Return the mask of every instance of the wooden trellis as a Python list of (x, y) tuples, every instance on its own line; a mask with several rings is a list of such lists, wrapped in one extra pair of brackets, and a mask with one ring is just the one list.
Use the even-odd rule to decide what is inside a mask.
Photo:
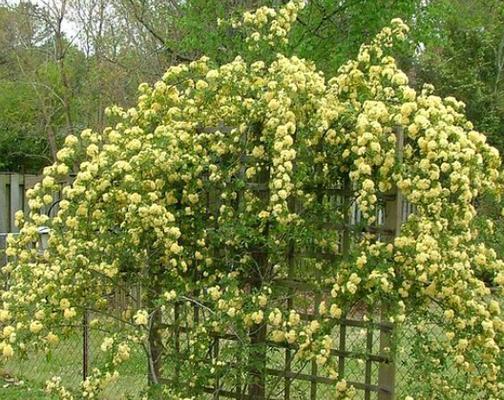
[[(251, 366), (245, 375), (232, 377), (216, 376), (212, 384), (204, 389), (210, 399), (228, 398), (257, 400), (272, 399), (307, 399), (314, 400), (335, 398), (335, 384), (343, 379), (357, 390), (359, 399), (394, 400), (395, 370), (393, 354), (393, 342), (394, 325), (388, 321), (387, 310), (377, 305), (374, 310), (361, 310), (358, 303), (355, 309), (335, 322), (332, 335), (337, 345), (329, 352), (337, 365), (338, 379), (331, 378), (329, 372), (318, 365), (315, 360), (301, 363), (295, 360), (297, 348), (286, 343), (275, 343), (267, 339), (267, 324), (262, 324), (249, 334), (249, 345), (253, 349), (243, 356)], [(350, 184), (348, 180), (338, 187), (334, 188), (314, 188), (318, 196), (324, 196), (331, 201), (336, 201), (344, 212), (344, 223), (337, 226), (329, 224), (324, 228), (338, 233), (340, 238), (340, 250), (338, 256), (331, 255), (336, 262), (338, 257), (343, 261), (349, 254), (352, 241), (364, 232), (373, 232), (381, 241), (391, 241), (398, 232), (402, 222), (412, 210), (395, 190), (380, 197), (380, 206), (377, 211), (377, 224), (363, 228), (359, 223), (360, 216), (355, 204)], [(305, 321), (316, 319), (320, 303), (329, 295), (319, 288), (324, 285), (315, 278), (308, 282), (296, 274), (297, 266), (307, 259), (312, 261), (329, 256), (325, 254), (310, 254), (309, 249), (299, 249), (292, 242), (287, 253), (288, 277), (268, 282), (278, 294), (277, 298), (284, 298), (284, 310), (297, 310)], [(192, 318), (196, 321), (202, 317), (197, 305), (176, 304), (172, 317), (163, 325), (172, 334), (172, 351), (175, 356), (175, 366), (173, 375), (164, 377), (164, 381), (172, 383), (179, 380), (181, 366), (184, 362), (183, 347), (189, 336), (193, 324), (186, 322)], [(227, 332), (218, 335), (214, 333), (212, 347), (208, 353), (208, 362), (221, 362), (227, 365), (231, 374), (237, 360), (229, 361), (222, 355), (226, 348), (234, 347), (239, 339), (235, 334)], [(258, 192), (258, 198), (268, 199), (268, 176), (260, 174), (247, 188)], [(266, 267), (268, 254), (251, 251), (257, 265)], [(262, 283), (259, 277), (252, 277), (251, 289), (259, 288)], [(398, 132), (398, 148), (402, 149), (402, 134)], [(299, 206), (291, 199), (290, 207), (294, 210)]]
[[(334, 387), (338, 380), (344, 379), (361, 394), (360, 398), (367, 400), (375, 399), (386, 400), (394, 398), (395, 368), (390, 349), (392, 345), (393, 325), (386, 320), (386, 312), (374, 313), (375, 319), (371, 321), (365, 321), (359, 312), (363, 310), (357, 310), (335, 322), (334, 336), (337, 340), (337, 346), (331, 350), (331, 356), (337, 359), (339, 379), (330, 378), (313, 360), (307, 364), (293, 364), (296, 347), (283, 343), (276, 343), (266, 340), (265, 324), (258, 340), (256, 336), (251, 338), (251, 346), (259, 345), (259, 352), (254, 355), (264, 365), (260, 368), (256, 367), (250, 371), (249, 382), (246, 384), (247, 377), (242, 377), (241, 386), (238, 378), (232, 385), (226, 385), (223, 378), (216, 378), (214, 386), (209, 386), (205, 390), (212, 398), (257, 399), (330, 399), (334, 397)], [(285, 298), (285, 308), (299, 310), (302, 320), (308, 321), (316, 318), (318, 307), (324, 296), (313, 284), (297, 280), (292, 267), (288, 278), (273, 283), (278, 290), (288, 294)], [(191, 328), (187, 323), (187, 314), (183, 315), (182, 309), (187, 305), (178, 304), (174, 313), (173, 325), (169, 326), (174, 334), (175, 353), (180, 352), (181, 356), (175, 363), (184, 362), (181, 349)], [(373, 229), (384, 235), (391, 235), (399, 207), (396, 196), (389, 196), (385, 206), (384, 225)], [(220, 360), (220, 349), (239, 339), (232, 334), (214, 335), (213, 348), (208, 362)], [(357, 334), (362, 340), (363, 348), (355, 349), (352, 344)], [(344, 241), (350, 240), (352, 226), (348, 226), (347, 233), (343, 235)], [(289, 258), (293, 264), (299, 256), (294, 250)], [(276, 355), (274, 365), (269, 365), (270, 352)], [(196, 306), (191, 312), (194, 318), (200, 313)], [(356, 374), (357, 365), (360, 369), (359, 378)], [(348, 249), (348, 244), (343, 244), (343, 250)], [(304, 393), (302, 397), (295, 397), (300, 392)], [(177, 375), (172, 378), (177, 381)]]

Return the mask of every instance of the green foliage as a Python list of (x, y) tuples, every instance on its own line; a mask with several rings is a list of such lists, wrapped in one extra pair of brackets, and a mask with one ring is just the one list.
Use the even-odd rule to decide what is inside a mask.
[[(2, 132), (1, 147), (11, 156), (0, 159), (0, 169), (37, 170), (51, 158), (48, 135), (55, 135), (57, 148), (68, 133), (85, 126), (105, 127), (104, 106), (113, 103), (129, 106), (134, 103), (136, 86), (143, 81), (151, 82), (173, 63), (195, 59), (205, 54), (218, 64), (232, 61), (238, 54), (245, 54), (247, 46), (242, 32), (229, 26), (217, 26), (215, 21), (239, 15), (245, 10), (264, 5), (275, 6), (284, 2), (276, 0), (195, 0), (164, 2), (158, 1), (116, 0), (93, 21), (73, 19), (79, 32), (70, 45), (65, 38), (64, 69), (59, 69), (53, 33), (50, 28), (50, 19), (40, 7), (24, 4), (14, 7), (0, 7), (0, 79), (16, 87), (23, 85), (22, 94), (11, 96), (9, 90), (0, 92), (1, 102), (14, 104), (29, 91), (29, 113), (24, 121), (20, 112), (3, 111), (0, 121)], [(453, 95), (467, 103), (467, 114), (479, 130), (487, 133), (492, 144), (503, 150), (504, 98), (504, 9), (500, 0), (439, 0), (426, 2), (419, 0), (342, 0), (311, 0), (301, 14), (289, 47), (283, 54), (295, 54), (314, 61), (318, 68), (327, 74), (333, 74), (347, 59), (355, 56), (361, 43), (372, 37), (392, 18), (400, 17), (412, 27), (411, 40), (394, 53), (416, 87), (427, 81), (433, 83), (441, 95)], [(98, 3), (77, 2), (70, 5), (73, 14), (86, 15), (88, 5), (95, 12)], [(61, 99), (67, 100), (69, 113), (62, 106)], [(63, 85), (62, 70), (66, 76), (67, 85)], [(26, 119), (38, 122), (30, 124)]]
[(292, 42), (293, 51), (316, 62), (317, 66), (325, 72), (334, 73), (347, 59), (355, 57), (362, 42), (367, 41), (379, 32), (381, 28), (394, 18), (401, 18), (409, 24), (421, 2), (417, 0), (401, 0), (397, 1), (389, 0), (382, 1), (368, 0), (361, 1), (347, 0), (340, 2), (329, 0), (309, 1), (308, 6), (300, 17), (300, 23), (296, 28)]
[(228, 18), (233, 14), (243, 11), (245, 8), (244, 4), (231, 5), (236, 2), (216, 0), (193, 0), (182, 3), (181, 7), (181, 16), (172, 22), (177, 26), (177, 33), (173, 38), (169, 38), (168, 47), (178, 49), (178, 52), (196, 58), (205, 55), (219, 62), (231, 61), (243, 48), (243, 36), (235, 32), (231, 29), (219, 29), (216, 24), (216, 20)]
[(47, 158), (47, 141), (39, 132), (41, 127), (37, 117), (36, 102), (33, 98), (29, 87), (20, 83), (16, 83), (5, 81), (0, 81), (0, 133), (0, 170), (15, 171), (37, 171), (51, 160)]
[(474, 122), (476, 127), (487, 134), (492, 144), (498, 147), (502, 154), (504, 150), (504, 6), (501, 0), (484, 1), (480, 0), (441, 0), (429, 3), (419, 19), (419, 30), (423, 34), (418, 38), (424, 45), (424, 50), (418, 55), (417, 67), (419, 84), (426, 81), (432, 82), (443, 96), (450, 93), (466, 103), (468, 116)]

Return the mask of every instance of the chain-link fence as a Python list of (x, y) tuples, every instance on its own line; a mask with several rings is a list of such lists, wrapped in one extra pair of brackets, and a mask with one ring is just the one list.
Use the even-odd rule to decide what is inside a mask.
[[(69, 389), (78, 390), (82, 381), (85, 369), (91, 374), (94, 367), (100, 367), (105, 361), (106, 353), (101, 350), (103, 339), (120, 330), (120, 326), (109, 323), (97, 315), (88, 314), (89, 331), (84, 330), (84, 323), (68, 327), (66, 335), (61, 337), (60, 342), (48, 350), (31, 351), (24, 357), (18, 354), (0, 368), (0, 377), (9, 377), (11, 382), (23, 381), (28, 388), (43, 388), (48, 380), (58, 375)], [(408, 323), (398, 327), (394, 336), (395, 352), (394, 368), (395, 372), (395, 398), (403, 400), (409, 395), (428, 392), (429, 383), (425, 378), (429, 373), (430, 363), (424, 363), (426, 354), (418, 353), (424, 344), (432, 348), (445, 339), (445, 333), (435, 319), (442, 318), (442, 311), (433, 308), (430, 313), (431, 319), (421, 316), (411, 316)], [(376, 356), (380, 354), (380, 330), (370, 330), (365, 324), (353, 323), (345, 325), (345, 342), (344, 353), (340, 347), (336, 346), (335, 351), (340, 363), (344, 360), (344, 373), (340, 377), (350, 382), (363, 382), (369, 384), (378, 381), (380, 361)], [(112, 400), (140, 398), (140, 394), (148, 388), (148, 377), (147, 358), (143, 347), (139, 344), (132, 348), (128, 362), (119, 367), (120, 377), (106, 389), (103, 398)], [(292, 379), (290, 399), (307, 399), (313, 387), (313, 381), (309, 378), (313, 373), (312, 364), (299, 362), (291, 366), (296, 375), (304, 375), (307, 379)], [(448, 362), (440, 367), (440, 374), (452, 384), (461, 387), (468, 384), (466, 376), (458, 372), (458, 368)], [(283, 366), (285, 354), (282, 349), (269, 348), (267, 355), (268, 362), (267, 367), (271, 370), (280, 370)], [(330, 381), (326, 384), (317, 386), (317, 399), (328, 400), (334, 398), (334, 387)], [(276, 376), (268, 376), (268, 386), (276, 389), (282, 394), (284, 376)], [(351, 315), (347, 316), (349, 320), (364, 320), (365, 310), (356, 306)], [(358, 391), (357, 400), (378, 399), (377, 392)], [(342, 332), (340, 323), (333, 332), (333, 342), (341, 346)], [(168, 363), (163, 375), (168, 376), (172, 374), (177, 362)], [(503, 300), (497, 291), (490, 296), (503, 304)], [(124, 306), (119, 295), (114, 304), (120, 309)], [(281, 395), (268, 397), (272, 399), (283, 398)], [(373, 359), (377, 362), (366, 362)], [(87, 345), (83, 338), (87, 337)], [(93, 320), (99, 323), (94, 325)]]
[[(55, 376), (60, 376), (67, 387), (78, 390), (83, 374), (84, 347), (82, 326), (74, 326), (70, 334), (48, 352), (42, 351), (31, 353), (25, 358), (17, 356), (5, 365), (4, 373), (23, 381), (31, 387), (44, 387), (46, 381)], [(362, 381), (368, 367), (370, 366), (370, 381), (375, 382), (378, 378), (379, 363), (366, 363), (365, 354), (375, 354), (379, 352), (379, 334), (376, 330), (370, 339), (368, 329), (357, 326), (347, 326), (346, 333), (347, 340), (346, 347), (348, 354), (364, 354), (362, 359), (347, 358), (345, 362), (344, 378), (350, 382)], [(397, 338), (397, 354), (395, 363), (396, 377), (395, 399), (403, 399), (408, 395), (419, 392), (422, 383), (416, 372), (418, 367), (412, 345), (415, 341), (418, 333), (413, 326), (407, 325), (399, 330)], [(119, 369), (120, 375), (119, 379), (107, 388), (103, 398), (114, 400), (136, 398), (147, 388), (147, 359), (141, 346), (132, 349), (130, 360)], [(104, 361), (104, 353), (100, 347), (107, 334), (93, 329), (89, 335), (89, 341), (87, 353), (90, 372)], [(292, 399), (307, 399), (311, 389), (311, 380), (293, 380), (290, 389)], [(330, 400), (334, 397), (334, 387), (328, 384), (318, 386), (317, 398)], [(283, 353), (270, 350), (268, 354), (268, 368), (274, 368), (282, 364)], [(434, 325), (426, 325), (431, 340), (435, 340), (442, 335)], [(296, 374), (312, 374), (310, 362), (301, 367), (297, 364)], [(377, 392), (365, 397), (364, 392), (357, 391), (357, 399), (377, 399)], [(275, 384), (271, 376), (270, 386), (276, 386), (281, 394), (283, 385), (281, 376)], [(334, 339), (336, 343), (340, 340), (340, 332), (335, 330)], [(453, 373), (448, 366), (446, 374)], [(170, 371), (164, 373), (169, 375)]]
[[(58, 375), (69, 389), (78, 390), (85, 370), (92, 373), (94, 367), (100, 367), (105, 360), (105, 354), (101, 349), (104, 338), (121, 328), (116, 325), (101, 324), (99, 317), (96, 327), (92, 322), (97, 316), (90, 314), (87, 321), (92, 323), (87, 334), (82, 323), (69, 328), (66, 336), (62, 337), (59, 343), (48, 351), (42, 350), (30, 353), (25, 357), (18, 355), (6, 363), (0, 371), (0, 375), (11, 377), (12, 382), (24, 381), (27, 387), (43, 388), (48, 380)], [(423, 364), (425, 354), (418, 353), (421, 344), (427, 344), (434, 348), (436, 343), (444, 340), (445, 333), (435, 321), (437, 312), (430, 313), (434, 318), (430, 321), (422, 317), (398, 328), (394, 338), (395, 348), (395, 399), (402, 399), (409, 395), (426, 392), (428, 383), (423, 377), (429, 374), (428, 364)], [(378, 381), (380, 361), (376, 356), (380, 351), (380, 330), (369, 330), (365, 325), (355, 323), (345, 327), (345, 347), (343, 353), (339, 347), (334, 350), (340, 354), (340, 362), (344, 359), (344, 374), (340, 376), (350, 382), (363, 382), (369, 384)], [(139, 344), (131, 350), (130, 361), (119, 367), (120, 377), (106, 389), (103, 399), (137, 399), (148, 388), (148, 371), (146, 354), (142, 346)], [(304, 375), (308, 379), (292, 379), (290, 399), (307, 399), (314, 383), (309, 377), (313, 372), (311, 363), (303, 364), (299, 363), (291, 369), (298, 375)], [(467, 384), (467, 377), (460, 374), (455, 366), (448, 363), (442, 366), (441, 374), (450, 382), (461, 387)], [(267, 355), (269, 369), (276, 370), (282, 368), (285, 354), (279, 349), (270, 348)], [(334, 387), (330, 382), (317, 386), (317, 399), (329, 400), (334, 398)], [(275, 388), (281, 393), (285, 376), (273, 376), (268, 377), (268, 386)], [(359, 400), (378, 399), (377, 392), (358, 391), (357, 396)], [(349, 319), (354, 320), (362, 319), (365, 311), (356, 307)], [(341, 325), (333, 333), (333, 343), (341, 343)], [(175, 367), (176, 361), (163, 372), (167, 377), (172, 373), (169, 369)], [(122, 305), (120, 296), (113, 303), (120, 309)], [(496, 293), (492, 296), (502, 303), (502, 299)], [(270, 396), (269, 399), (284, 398), (280, 396)], [(376, 362), (366, 362), (374, 357)], [(5, 237), (0, 237), (3, 243)], [(84, 337), (88, 338), (86, 345)]]
[[(68, 329), (68, 333), (63, 337), (59, 343), (48, 351), (41, 350), (22, 357), (18, 356), (7, 363), (3, 372), (18, 381), (22, 380), (30, 387), (42, 388), (48, 380), (58, 375), (69, 389), (78, 390), (84, 375), (92, 372), (94, 367), (100, 367), (105, 360), (105, 353), (101, 350), (102, 340), (120, 327), (108, 326), (109, 332), (103, 329), (104, 325), (99, 323), (97, 329), (92, 326), (85, 329), (85, 324), (78, 324)], [(361, 386), (356, 398), (363, 400), (378, 399), (380, 366), (380, 345), (380, 329), (370, 329), (366, 324), (350, 323), (342, 328), (341, 323), (333, 333), (333, 342), (340, 345), (333, 351), (338, 359), (340, 378)], [(269, 399), (283, 398), (286, 378), (291, 377), (288, 389), (290, 393), (288, 398), (300, 400), (313, 397), (313, 391), (318, 392), (314, 398), (328, 400), (334, 398), (334, 387), (331, 381), (323, 377), (323, 371), (315, 371), (313, 363), (307, 362), (292, 363), (287, 372), (289, 376), (285, 375), (285, 359), (288, 349), (268, 348), (267, 355), (267, 368), (274, 373), (267, 377), (267, 386), (273, 388)], [(395, 398), (404, 399), (407, 395), (421, 391), (423, 382), (418, 379), (419, 361), (412, 345), (419, 339), (419, 333), (414, 325), (407, 325), (400, 328), (395, 339), (396, 348), (395, 373)], [(119, 369), (120, 377), (105, 390), (104, 399), (135, 399), (148, 388), (147, 358), (143, 348), (139, 345), (131, 350), (131, 359)], [(439, 340), (442, 335), (435, 323), (425, 324), (423, 340), (434, 341)], [(119, 310), (125, 307), (120, 295), (115, 296), (111, 304)], [(363, 311), (357, 307), (353, 315), (348, 316), (349, 320), (362, 320)], [(171, 375), (170, 368), (176, 368), (176, 361), (163, 372), (166, 377)], [(445, 376), (454, 375), (454, 369), (447, 365)], [(5, 245), (5, 235), (2, 234), (0, 246)], [(93, 321), (94, 315), (88, 315), (87, 322)], [(307, 305), (312, 299), (307, 297)], [(365, 390), (367, 386), (374, 390)], [(226, 346), (225, 342), (221, 341), (221, 345)]]
[[(30, 353), (26, 356), (17, 356), (6, 363), (3, 372), (17, 381), (23, 381), (27, 386), (39, 388), (43, 388), (48, 380), (55, 376), (60, 376), (63, 384), (70, 389), (78, 390), (83, 378), (85, 345), (82, 326), (74, 326), (68, 335), (48, 351), (42, 350)], [(104, 394), (104, 398), (113, 400), (120, 399), (138, 398), (140, 393), (147, 387), (147, 366), (142, 348), (140, 346), (131, 350), (131, 357), (128, 363), (119, 367), (120, 377), (107, 388)], [(89, 336), (89, 343), (87, 347), (88, 366), (90, 374), (94, 368), (103, 364), (105, 354), (100, 347), (107, 334), (94, 330)]]
[[(58, 375), (69, 389), (78, 390), (83, 377), (104, 363), (106, 354), (101, 349), (104, 338), (110, 335), (98, 323), (97, 328), (89, 327), (87, 333), (82, 323), (70, 328), (67, 335), (62, 336), (59, 344), (48, 351), (41, 350), (22, 357), (18, 356), (6, 363), (4, 373), (35, 387), (43, 387), (46, 381)], [(377, 323), (378, 329), (370, 329), (370, 324), (363, 323), (362, 310), (355, 310), (353, 315), (347, 315), (349, 322), (356, 321), (361, 323), (338, 323), (332, 334), (334, 343), (339, 344), (332, 350), (338, 361), (339, 379), (345, 379), (351, 384), (360, 386), (357, 396), (359, 400), (379, 399), (379, 393), (385, 388), (380, 383), (380, 369), (387, 361), (382, 353), (383, 328)], [(266, 367), (270, 372), (266, 378), (268, 388), (272, 388), (267, 398), (274, 400), (282, 398), (302, 400), (312, 398), (327, 400), (334, 398), (334, 381), (323, 376), (323, 371), (317, 370), (314, 362), (300, 362), (295, 365), (290, 357), (296, 352), (288, 348), (275, 348), (269, 345), (266, 352)], [(403, 399), (408, 395), (422, 392), (426, 383), (418, 377), (423, 373), (422, 366), (422, 354), (415, 352), (415, 342), (422, 341), (433, 343), (442, 340), (443, 334), (435, 322), (425, 323), (420, 333), (416, 324), (405, 325), (399, 328), (391, 344), (396, 350), (392, 383), (395, 389), (395, 399)], [(137, 398), (148, 386), (147, 358), (142, 345), (131, 349), (131, 359), (119, 368), (120, 378), (107, 388), (103, 398), (114, 400), (119, 399)], [(293, 308), (309, 316), (316, 309), (313, 294), (302, 295), (299, 289), (291, 288), (295, 293), (296, 303), (288, 304), (288, 308)], [(394, 217), (392, 222), (401, 221), (412, 211), (407, 203), (395, 203), (396, 198), (390, 198), (384, 202), (392, 204)], [(170, 376), (183, 360), (175, 358), (167, 363), (162, 376)], [(452, 365), (443, 365), (443, 373), (451, 382), (459, 379)], [(355, 225), (359, 220), (356, 209), (352, 207), (350, 224)], [(229, 339), (218, 338), (217, 346), (234, 346)], [(118, 298), (110, 302), (113, 307), (124, 308), (124, 301)], [(0, 250), (4, 247), (5, 236), (0, 236)], [(377, 216), (379, 221), (387, 214), (383, 212)], [(217, 397), (212, 393), (208, 398), (220, 398), (217, 390)], [(228, 368), (228, 374), (233, 375), (233, 368)], [(464, 384), (464, 377), (460, 377), (460, 384)], [(382, 229), (381, 235), (386, 235), (386, 229)], [(111, 327), (110, 332), (121, 328)], [(290, 394), (284, 397), (287, 387)], [(305, 299), (306, 307), (301, 311)], [(0, 267), (3, 257), (0, 253)], [(94, 319), (91, 314), (87, 321)], [(292, 280), (299, 285), (300, 280)], [(302, 259), (299, 267), (304, 266)], [(224, 389), (234, 393), (232, 389)]]

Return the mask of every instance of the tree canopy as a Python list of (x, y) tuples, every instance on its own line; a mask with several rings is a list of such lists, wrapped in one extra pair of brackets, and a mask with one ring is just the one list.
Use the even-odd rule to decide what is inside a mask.
[[(247, 9), (263, 5), (274, 6), (283, 2), (250, 0), (232, 1), (158, 1), (118, 0), (111, 2), (100, 0), (60, 0), (33, 4), (29, 2), (0, 6), (0, 39), (1, 43), (0, 68), (1, 102), (4, 106), (0, 111), (0, 142), (7, 155), (0, 164), (3, 170), (36, 172), (53, 161), (66, 136), (89, 126), (100, 129), (107, 125), (103, 109), (112, 103), (128, 107), (134, 105), (136, 88), (142, 81), (153, 83), (172, 64), (199, 59), (204, 54), (219, 63), (231, 62), (245, 47), (241, 31), (228, 26), (217, 26), (216, 21), (238, 16)], [(412, 86), (419, 89), (423, 83), (430, 82), (444, 95), (453, 95), (467, 103), (467, 114), (478, 129), (486, 133), (491, 143), (502, 151), (503, 108), (502, 104), (503, 34), (503, 8), (499, 0), (485, 1), (478, 0), (436, 1), (406, 0), (395, 1), (347, 0), (342, 1), (314, 0), (307, 3), (292, 34), (292, 39), (283, 51), (287, 55), (295, 54), (312, 60), (322, 72), (331, 75), (348, 59), (356, 56), (362, 42), (370, 39), (393, 18), (400, 17), (413, 28), (408, 40), (396, 49), (395, 55), (401, 67), (408, 75)], [(25, 119), (18, 113), (21, 101)]]

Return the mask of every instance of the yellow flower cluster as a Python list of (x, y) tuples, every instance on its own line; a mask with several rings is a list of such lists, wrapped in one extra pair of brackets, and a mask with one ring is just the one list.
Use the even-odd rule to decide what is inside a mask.
[[(230, 22), (232, 27), (235, 28), (243, 27), (247, 28), (251, 31), (245, 39), (249, 46), (250, 50), (258, 49), (264, 43), (271, 47), (275, 47), (279, 44), (284, 44), (288, 43), (288, 35), (297, 18), (298, 13), (304, 8), (306, 4), (304, 0), (291, 0), (278, 10), (264, 6), (259, 8), (253, 12), (245, 12), (240, 21), (232, 20)], [(218, 22), (222, 24), (223, 20)]]

